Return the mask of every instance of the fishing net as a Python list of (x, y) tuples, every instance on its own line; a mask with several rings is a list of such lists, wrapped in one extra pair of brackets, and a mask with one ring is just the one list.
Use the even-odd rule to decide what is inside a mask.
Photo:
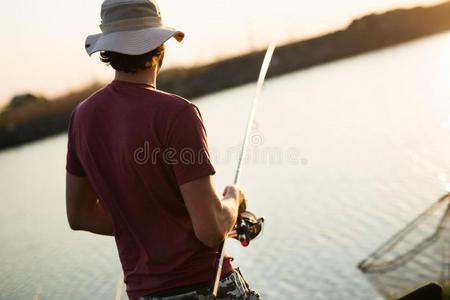
[(446, 288), (450, 279), (450, 193), (442, 197), (429, 208), (384, 244), (366, 259), (357, 266), (365, 275), (374, 287), (387, 299), (397, 299), (414, 290), (431, 282), (440, 283), (444, 288), (444, 292), (447, 293)]

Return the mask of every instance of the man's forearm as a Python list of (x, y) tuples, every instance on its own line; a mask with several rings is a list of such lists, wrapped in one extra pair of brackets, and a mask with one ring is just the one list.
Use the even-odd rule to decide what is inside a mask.
[(91, 211), (80, 218), (78, 225), (75, 230), (81, 230), (86, 231), (97, 234), (110, 236), (114, 236), (112, 221), (109, 215), (100, 204), (98, 201)]

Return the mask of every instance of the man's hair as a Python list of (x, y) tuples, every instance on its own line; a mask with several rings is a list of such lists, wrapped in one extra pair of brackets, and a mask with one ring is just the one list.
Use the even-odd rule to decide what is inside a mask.
[(134, 73), (148, 69), (156, 65), (160, 68), (164, 57), (164, 53), (165, 49), (164, 44), (151, 51), (141, 55), (128, 55), (110, 51), (104, 51), (100, 52), (100, 60), (104, 63), (111, 65), (114, 70), (129, 73)]

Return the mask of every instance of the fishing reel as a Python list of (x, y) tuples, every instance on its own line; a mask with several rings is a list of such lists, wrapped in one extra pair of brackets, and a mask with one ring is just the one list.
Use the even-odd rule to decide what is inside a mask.
[(233, 238), (239, 241), (243, 247), (249, 246), (251, 240), (255, 239), (262, 231), (264, 222), (264, 218), (257, 218), (256, 215), (250, 212), (246, 211), (246, 212), (241, 213), (233, 230), (229, 232), (228, 237)]

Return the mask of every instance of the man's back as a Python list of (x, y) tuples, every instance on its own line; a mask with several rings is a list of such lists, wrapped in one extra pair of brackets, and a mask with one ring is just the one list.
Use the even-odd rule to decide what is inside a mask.
[[(215, 173), (208, 156), (206, 138), (200, 114), (193, 104), (179, 97), (154, 90), (147, 85), (116, 80), (79, 105), (72, 116), (69, 132), (69, 144), (67, 171), (75, 176), (87, 176), (102, 205), (111, 216), (118, 249), (125, 275), (129, 295), (132, 300), (142, 295), (185, 285), (208, 282), (212, 276), (213, 265), (217, 249), (206, 247), (196, 238), (192, 223), (179, 188), (183, 184)], [(233, 271), (228, 257), (224, 266), (224, 274)]]

